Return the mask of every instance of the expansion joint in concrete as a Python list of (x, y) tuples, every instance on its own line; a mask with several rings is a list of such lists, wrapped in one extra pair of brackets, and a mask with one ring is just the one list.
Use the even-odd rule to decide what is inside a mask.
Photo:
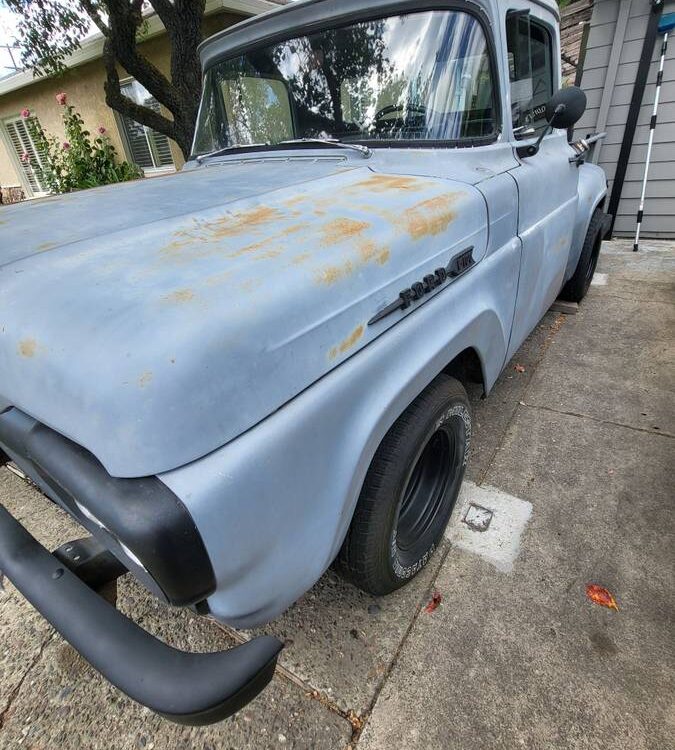
[(622, 428), (655, 436), (669, 438), (675, 438), (675, 435), (666, 431), (644, 428), (610, 420), (606, 420), (586, 414), (571, 411), (559, 410), (552, 407), (527, 403), (523, 401), (520, 405), (529, 409), (542, 410), (564, 416), (568, 416), (580, 419), (590, 420), (596, 423)]

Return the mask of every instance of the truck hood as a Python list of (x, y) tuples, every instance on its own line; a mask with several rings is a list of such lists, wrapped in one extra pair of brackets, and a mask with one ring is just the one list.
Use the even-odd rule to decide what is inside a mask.
[(381, 173), (359, 161), (330, 157), (225, 162), (173, 175), (87, 191), (3, 209), (0, 226), (0, 403), (11, 404), (90, 450), (114, 477), (138, 477), (165, 472), (208, 454), (247, 430), (392, 326), (409, 311), (399, 311), (370, 326), (367, 322), (406, 287), (449, 262), (453, 255), (470, 245), (478, 261), (486, 248), (486, 208), (481, 194), (471, 185), (444, 179)]

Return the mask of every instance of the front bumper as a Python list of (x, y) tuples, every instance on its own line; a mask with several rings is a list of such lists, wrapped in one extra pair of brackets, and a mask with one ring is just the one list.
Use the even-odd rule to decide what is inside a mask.
[(175, 606), (193, 605), (203, 601), (215, 590), (216, 582), (212, 565), (199, 532), (190, 514), (180, 499), (156, 477), (133, 479), (114, 479), (91, 453), (15, 408), (8, 408), (0, 414), (0, 448), (22, 468), (37, 484), (119, 559), (147, 588), (160, 598)]
[(282, 644), (273, 637), (260, 637), (224, 652), (200, 654), (182, 652), (166, 645), (136, 625), (90, 588), (32, 537), (29, 532), (0, 504), (0, 569), (51, 624), (69, 642), (108, 680), (136, 701), (171, 720), (194, 725), (214, 723), (236, 712), (262, 691), (272, 678)]
[[(85, 567), (67, 564), (59, 549), (52, 555), (0, 504), (0, 569), (36, 608), (102, 675), (133, 699), (172, 720), (189, 724), (209, 724), (231, 715), (255, 697), (271, 680), (282, 644), (274, 638), (261, 637), (227, 651), (204, 654), (187, 653), (168, 647), (128, 619), (96, 592)], [(16, 461), (41, 488), (91, 532), (101, 548), (113, 553), (105, 563), (115, 577), (130, 569), (149, 589), (173, 605), (200, 605), (216, 586), (214, 573), (202, 539), (187, 509), (175, 494), (155, 477), (132, 480), (112, 478), (89, 452), (12, 407), (0, 413), (0, 464), (6, 456)]]

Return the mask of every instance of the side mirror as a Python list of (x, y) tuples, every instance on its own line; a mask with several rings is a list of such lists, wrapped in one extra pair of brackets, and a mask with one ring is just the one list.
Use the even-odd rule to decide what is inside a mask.
[(535, 144), (517, 147), (517, 155), (522, 158), (534, 156), (539, 150), (542, 140), (553, 128), (562, 129), (568, 129), (578, 122), (586, 109), (586, 95), (581, 89), (575, 86), (571, 86), (559, 90), (552, 96), (545, 108), (545, 115), (548, 125), (542, 132)]
[(575, 86), (571, 86), (561, 89), (556, 92), (546, 105), (545, 114), (546, 120), (552, 128), (566, 129), (571, 127), (577, 123), (585, 111), (587, 100), (585, 93), (579, 88)]

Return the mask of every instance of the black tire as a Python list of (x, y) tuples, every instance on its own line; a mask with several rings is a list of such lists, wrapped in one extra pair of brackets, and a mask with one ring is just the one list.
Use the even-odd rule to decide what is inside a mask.
[(577, 266), (573, 275), (564, 286), (559, 296), (564, 300), (572, 302), (581, 302), (588, 292), (597, 264), (602, 242), (603, 212), (597, 208), (591, 219), (578, 262)]
[(334, 565), (341, 575), (368, 593), (382, 595), (398, 589), (410, 580), (426, 565), (442, 537), (457, 499), (467, 462), (471, 436), (471, 415), (469, 401), (464, 387), (452, 377), (442, 374), (435, 379), (412, 403), (389, 430), (379, 447), (368, 470), (348, 533)]

